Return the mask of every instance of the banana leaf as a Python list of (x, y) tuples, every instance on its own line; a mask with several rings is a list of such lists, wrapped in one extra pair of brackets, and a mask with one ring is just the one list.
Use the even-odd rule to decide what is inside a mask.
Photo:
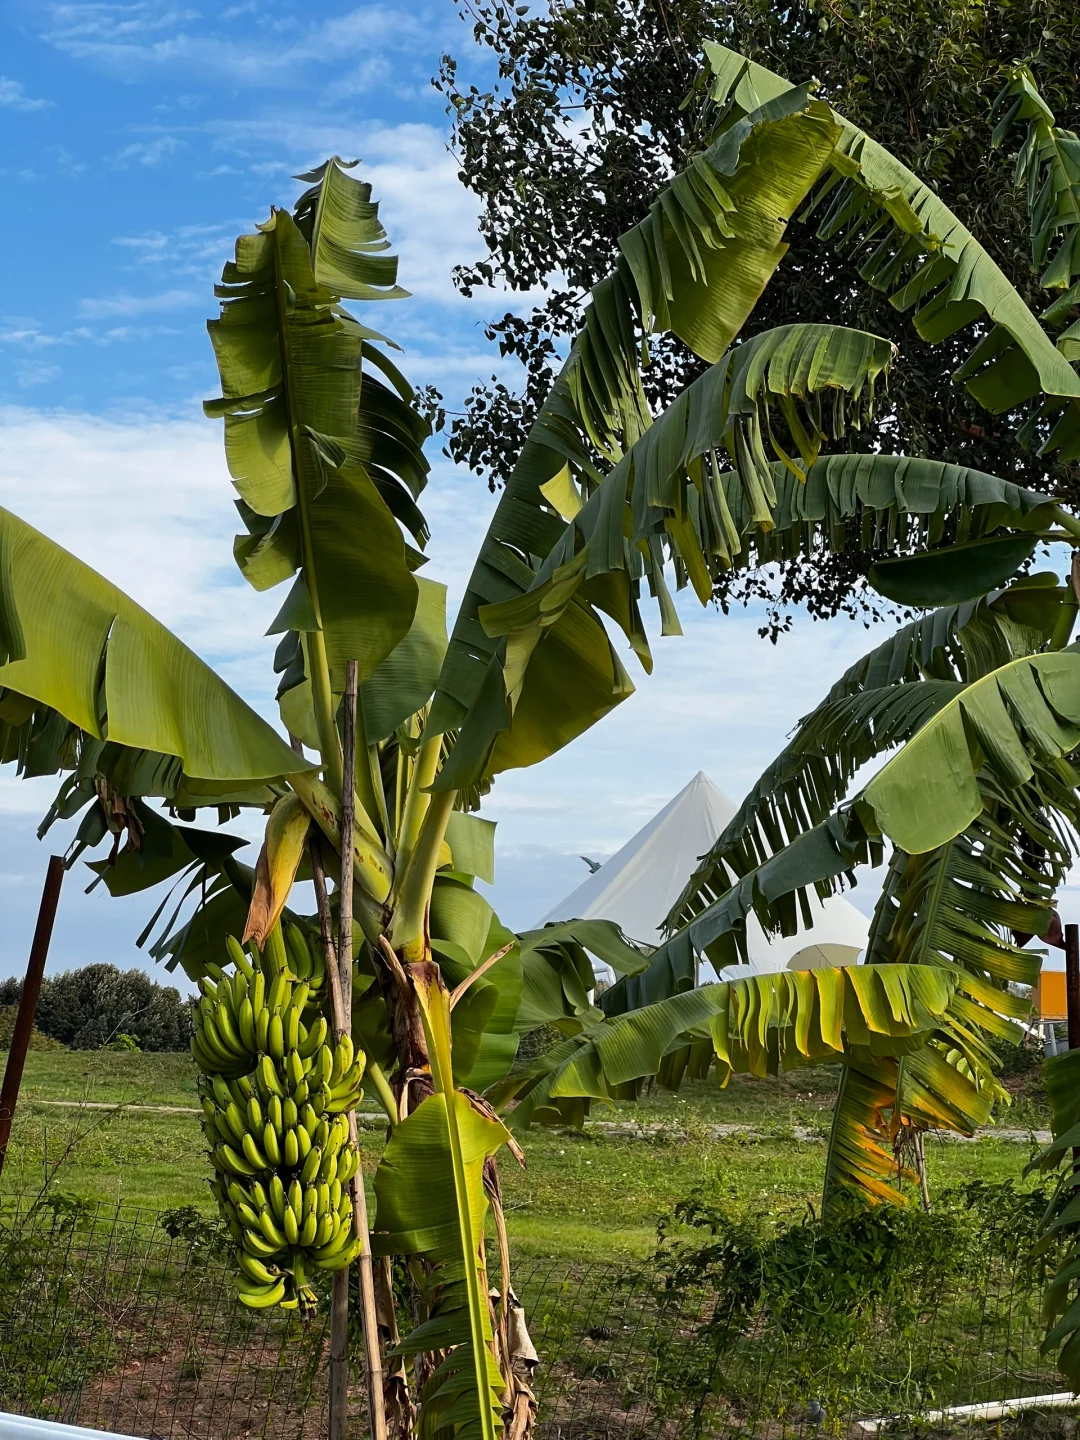
[(275, 781), (310, 767), (192, 651), (115, 586), (7, 510), (0, 510), (0, 683), (5, 693), (41, 703), (91, 738), (135, 751), (153, 752), (158, 762), (172, 756), (180, 763), (171, 775), (171, 799), (185, 778), (237, 787), (253, 782)]

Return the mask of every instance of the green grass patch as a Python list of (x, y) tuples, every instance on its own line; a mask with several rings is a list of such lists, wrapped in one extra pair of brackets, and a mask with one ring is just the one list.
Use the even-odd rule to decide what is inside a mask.
[[(796, 1219), (819, 1199), (835, 1078), (829, 1070), (809, 1070), (759, 1082), (736, 1076), (726, 1091), (709, 1082), (689, 1085), (676, 1097), (657, 1090), (640, 1104), (596, 1109), (597, 1118), (657, 1127), (640, 1139), (591, 1128), (584, 1133), (536, 1128), (525, 1137), (527, 1167), (521, 1171), (507, 1155), (501, 1164), (508, 1228), (518, 1254), (574, 1260), (647, 1256), (654, 1249), (657, 1222), (688, 1194), (744, 1212)], [(46, 1105), (49, 1100), (194, 1106), (196, 1102), (194, 1065), (188, 1055), (52, 1051), (31, 1054), (2, 1183), (5, 1194), (34, 1194), (63, 1155), (55, 1186), (85, 1199), (165, 1209), (188, 1204), (212, 1211), (207, 1185), (209, 1173), (197, 1116), (118, 1109), (116, 1113)], [(983, 1139), (974, 1145), (932, 1140), (927, 1145), (931, 1189), (940, 1189), (972, 1180), (1019, 1179), (1029, 1147)], [(380, 1132), (361, 1131), (365, 1170), (370, 1176), (382, 1146)], [(760, 1139), (737, 1135), (713, 1140), (709, 1128), (720, 1123), (752, 1124)], [(819, 1141), (794, 1140), (794, 1127), (818, 1132)]]
[[(61, 1049), (31, 1050), (27, 1056), (21, 1095), (23, 1099), (55, 1100), (197, 1106), (196, 1069), (189, 1053), (148, 1053), (117, 1051), (71, 1050)], [(0, 1052), (0, 1064), (6, 1062), (6, 1052)]]

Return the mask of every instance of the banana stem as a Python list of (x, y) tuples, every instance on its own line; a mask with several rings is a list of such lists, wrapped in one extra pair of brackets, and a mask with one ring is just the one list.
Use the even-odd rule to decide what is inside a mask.
[(1075, 595), (1071, 593), (1063, 600), (1047, 647), (1053, 651), (1065, 649), (1070, 640), (1080, 605)]
[(1075, 517), (1060, 505), (1054, 507), (1053, 517), (1071, 536), (1080, 539), (1080, 518)]
[[(354, 831), (352, 851), (355, 878), (359, 886), (380, 906), (389, 896), (393, 872), (393, 863), (382, 846), (368, 831), (369, 817), (354, 806)], [(335, 850), (340, 852), (341, 842), (341, 803), (328, 787), (308, 772), (301, 772), (289, 778), (290, 784)]]
[(373, 1061), (369, 1060), (366, 1067), (366, 1075), (370, 1079), (376, 1095), (386, 1114), (391, 1126), (396, 1126), (399, 1122), (398, 1104), (391, 1087), (381, 1067)]
[(340, 793), (343, 785), (343, 758), (337, 730), (324, 637), (320, 631), (307, 634), (307, 652), (310, 664), (313, 707), (320, 744), (320, 751), (327, 784), (335, 792)]
[(392, 945), (406, 963), (424, 959), (427, 946), (428, 909), (440, 852), (457, 791), (439, 791), (430, 796), (426, 814), (413, 853), (403, 877), (392, 924), (391, 937)]
[(395, 871), (394, 895), (400, 891), (432, 799), (427, 792), (436, 775), (442, 747), (442, 735), (422, 738), (407, 788), (399, 835)]
[[(352, 740), (352, 766), (355, 777), (354, 789), (361, 805), (371, 821), (373, 835), (385, 844), (384, 838), (387, 834), (385, 815), (385, 800), (382, 794), (381, 776), (376, 781), (376, 769), (372, 762), (371, 749), (368, 745), (363, 707), (354, 701), (354, 716)], [(347, 756), (350, 749), (350, 739), (343, 734), (343, 747)], [(355, 665), (356, 661), (350, 661), (349, 665)]]

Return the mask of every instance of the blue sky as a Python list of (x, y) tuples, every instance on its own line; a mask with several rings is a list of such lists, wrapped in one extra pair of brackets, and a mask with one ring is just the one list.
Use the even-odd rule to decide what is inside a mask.
[[(217, 425), (202, 419), (200, 402), (217, 383), (204, 322), (213, 309), (212, 287), (237, 233), (298, 192), (290, 176), (333, 153), (364, 160), (413, 297), (378, 318), (405, 346), (404, 366), (414, 382), (436, 381), (452, 401), (498, 366), (482, 335), (483, 320), (507, 307), (502, 296), (460, 300), (449, 281), (453, 264), (477, 256), (476, 207), (457, 182), (440, 99), (429, 84), (443, 50), (450, 49), (479, 77), (486, 72), (449, 0), (365, 6), (261, 0), (217, 8), (154, 0), (119, 4), (12, 0), (0, 9), (0, 177), (6, 201), (0, 305), (0, 501), (104, 572), (171, 626), (268, 717), (276, 718), (266, 629), (281, 597), (254, 595), (231, 565), (234, 514)], [(656, 672), (620, 710), (544, 768), (502, 777), (484, 811), (499, 822), (496, 901), (506, 922), (526, 927), (585, 877), (579, 854), (609, 855), (701, 768), (734, 797), (740, 796), (841, 669), (880, 636), (842, 619), (820, 626), (802, 619), (776, 649), (757, 637), (757, 615), (703, 613), (683, 597), (686, 638), (658, 643)], [(23, 969), (48, 850), (67, 843), (59, 827), (43, 846), (34, 835), (54, 782), (18, 780), (0, 772), (0, 976)], [(483, 482), (440, 459), (436, 443), (425, 506), (434, 531), (429, 572), (459, 597), (493, 503)], [(86, 871), (67, 880), (49, 969), (99, 960), (146, 964), (132, 946), (149, 902), (82, 895)]]

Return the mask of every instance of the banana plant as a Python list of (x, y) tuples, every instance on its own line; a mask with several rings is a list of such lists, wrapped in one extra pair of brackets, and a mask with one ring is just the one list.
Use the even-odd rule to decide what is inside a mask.
[[(136, 604), (14, 516), (0, 510), (0, 755), (28, 774), (64, 775), (46, 823), (83, 814), (72, 856), (112, 841), (95, 874), (114, 894), (173, 884), (143, 933), (154, 954), (200, 980), (220, 975), (238, 937), (280, 955), (280, 927), (331, 954), (337, 916), (354, 1037), (388, 1127), (370, 1236), (357, 1235), (387, 1302), (390, 1257), (408, 1261), (419, 1325), (401, 1338), (389, 1303), (372, 1307), (369, 1363), (388, 1422), (400, 1433), (525, 1436), (535, 1411), (527, 1346), (520, 1345), (495, 1158), (532, 1119), (582, 1119), (588, 1107), (714, 1064), (722, 1075), (814, 1061), (844, 1064), (850, 1106), (964, 1115), (994, 1094), (985, 1034), (1006, 1033), (1019, 1007), (996, 968), (933, 943), (896, 951), (892, 925), (877, 964), (825, 976), (754, 977), (696, 992), (656, 993), (655, 978), (696, 950), (737, 943), (751, 908), (780, 928), (794, 923), (800, 889), (823, 889), (891, 844), (914, 859), (970, 836), (963, 884), (977, 866), (1014, 866), (979, 915), (992, 934), (1019, 917), (1036, 934), (1036, 882), (1059, 866), (1070, 811), (1079, 661), (1067, 644), (1075, 603), (1057, 586), (1016, 582), (991, 599), (1042, 541), (1073, 543), (1080, 523), (1049, 494), (929, 459), (832, 451), (867, 413), (897, 356), (883, 338), (835, 326), (789, 325), (739, 342), (757, 299), (786, 252), (789, 221), (801, 208), (828, 213), (820, 228), (848, 251), (876, 240), (863, 278), (890, 287), (930, 344), (978, 321), (986, 331), (959, 376), (990, 408), (1076, 407), (1080, 379), (997, 267), (931, 191), (814, 95), (722, 51), (710, 52), (718, 120), (711, 141), (624, 238), (614, 270), (600, 284), (489, 527), (449, 641), (443, 588), (424, 575), (425, 426), (386, 339), (358, 321), (344, 303), (403, 298), (371, 190), (336, 159), (304, 176), (301, 199), (237, 242), (210, 326), (223, 392), (207, 411), (221, 420), (241, 524), (233, 556), (255, 589), (288, 587), (273, 625), (283, 738)], [(878, 583), (908, 597), (945, 586), (957, 616), (897, 643), (897, 681), (952, 660), (937, 689), (876, 709), (853, 680), (850, 715), (822, 719), (849, 737), (816, 816), (729, 877), (655, 955), (596, 921), (512, 935), (473, 884), (493, 877), (493, 826), (475, 813), (498, 772), (543, 760), (611, 711), (633, 688), (603, 617), (614, 622), (647, 672), (652, 660), (642, 609), (643, 583), (657, 600), (664, 635), (679, 631), (668, 579), (706, 601), (721, 570), (845, 542), (858, 529), (865, 544), (918, 550), (912, 561), (881, 561)], [(650, 333), (675, 333), (708, 368), (662, 416), (651, 415), (642, 380)], [(209, 807), (226, 823), (243, 806), (267, 812), (265, 843), (254, 867), (238, 859), (238, 839), (193, 823)], [(650, 997), (622, 1016), (591, 1005), (591, 952)], [(907, 743), (849, 807), (838, 790), (868, 746), (863, 731)], [(536, 1066), (513, 1072), (520, 1035), (554, 1022), (566, 1041)], [(315, 917), (290, 909), (294, 881), (312, 877), (320, 905)], [(913, 870), (897, 880), (897, 906), (941, 886)], [(484, 1240), (491, 1217), (501, 1279), (491, 1302)], [(948, 823), (926, 812), (930, 772)]]

